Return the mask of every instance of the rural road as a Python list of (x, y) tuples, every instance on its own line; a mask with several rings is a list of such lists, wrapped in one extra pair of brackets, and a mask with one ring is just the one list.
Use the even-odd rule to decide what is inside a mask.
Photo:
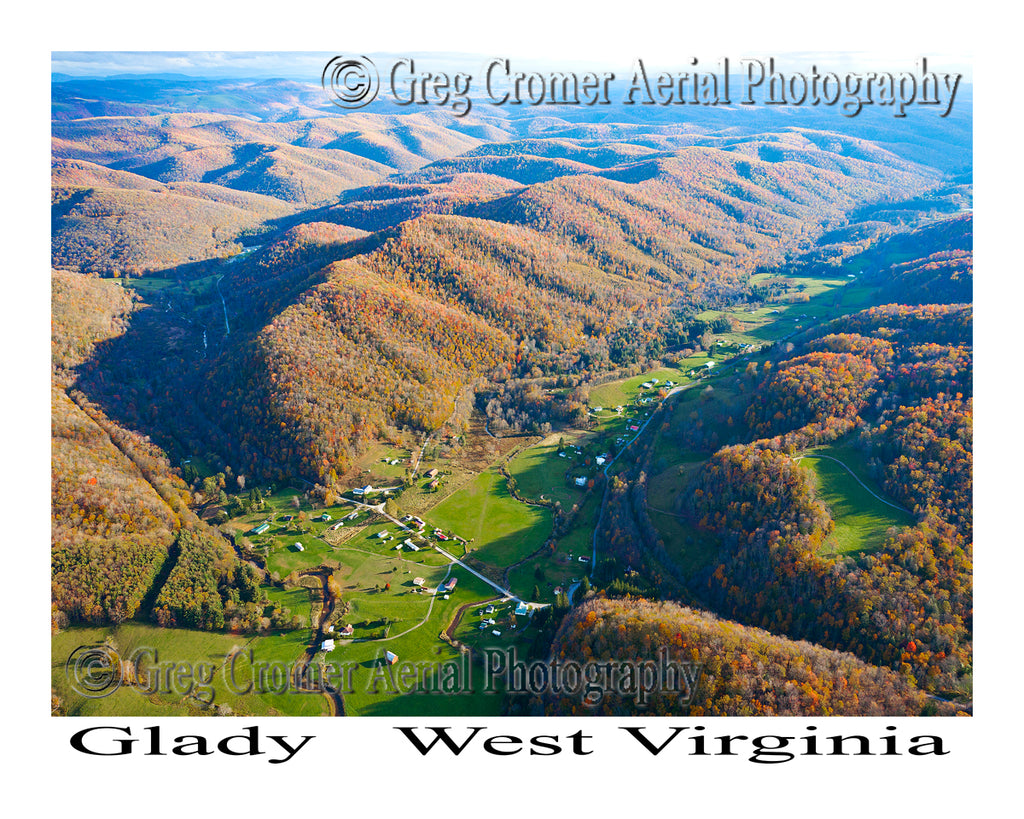
[[(648, 418), (635, 434), (604, 467), (603, 472), (606, 480), (598, 520), (595, 526), (593, 537), (590, 576), (592, 577), (597, 565), (597, 546), (599, 533), (603, 520), (610, 483), (608, 481), (609, 470), (619, 458), (645, 431), (648, 426), (658, 414), (661, 408), (669, 398), (678, 393), (695, 387), (704, 383), (704, 379), (699, 379), (688, 384), (675, 386), (667, 393), (665, 397), (654, 409)], [(737, 364), (739, 359), (729, 363)]]
[(438, 546), (434, 545), (435, 550), (452, 562), (458, 564), (467, 571), (504, 595), (518, 602), (528, 602), (522, 600), (507, 589), (503, 588), (480, 573), (470, 567), (457, 558), (443, 550)]
[(220, 281), (225, 277), (221, 274), (215, 282), (216, 289), (221, 300), (224, 314), (225, 326), (225, 336), (230, 335), (230, 329), (225, 299), (220, 288)]

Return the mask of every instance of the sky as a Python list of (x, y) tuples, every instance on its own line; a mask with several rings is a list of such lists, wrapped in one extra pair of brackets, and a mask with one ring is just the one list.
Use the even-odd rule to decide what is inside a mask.
[(704, 66), (716, 64), (723, 57), (730, 57), (735, 67), (742, 58), (775, 59), (802, 71), (815, 64), (824, 70), (861, 72), (874, 71), (913, 71), (918, 57), (927, 56), (931, 71), (963, 73), (967, 82), (971, 80), (971, 60), (964, 55), (930, 51), (920, 54), (910, 51), (900, 53), (866, 50), (848, 52), (808, 51), (696, 49), (654, 47), (599, 54), (581, 52), (573, 57), (557, 49), (546, 55), (524, 46), (511, 51), (468, 52), (413, 50), (408, 52), (360, 50), (356, 41), (352, 49), (333, 52), (256, 51), (58, 51), (51, 54), (51, 72), (84, 77), (104, 77), (125, 74), (180, 74), (193, 77), (266, 79), (277, 78), (317, 81), (327, 60), (336, 54), (367, 54), (380, 65), (401, 57), (430, 58), (431, 67), (476, 74), (485, 60), (495, 57), (514, 58), (517, 70), (557, 69), (582, 71), (600, 69), (628, 71), (637, 58), (657, 67), (684, 69), (694, 57)]

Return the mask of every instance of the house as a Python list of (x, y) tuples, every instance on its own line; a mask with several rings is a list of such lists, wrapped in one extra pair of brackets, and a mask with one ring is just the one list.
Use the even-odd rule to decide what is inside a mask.
[(352, 636), (354, 633), (354, 627), (350, 624), (343, 626), (339, 633), (341, 636), (346, 637)]
[(439, 479), (434, 479), (427, 485), (427, 489), (434, 490), (438, 488), (439, 483)]
[(597, 466), (603, 466), (607, 459), (606, 455), (601, 455), (596, 457), (595, 461)]
[(709, 361), (704, 365), (706, 369), (710, 370), (714, 368), (716, 362), (712, 360), (713, 361)]
[(432, 468), (425, 473), (425, 478), (432, 479), (438, 476), (438, 469)]
[(424, 582), (424, 578), (420, 577), (416, 577), (413, 581), (414, 585), (417, 586), (422, 586)]
[(303, 552), (304, 551), (304, 547), (302, 543), (297, 541), (294, 545), (294, 549), (299, 552)]
[(398, 656), (394, 653), (389, 650), (385, 651), (385, 662), (389, 665), (393, 665), (398, 662)]
[(294, 519), (294, 516), (289, 514), (282, 517), (282, 521), (287, 522), (288, 522)]
[(516, 616), (523, 616), (528, 615), (530, 610), (526, 603), (520, 601), (516, 608), (514, 612)]
[(332, 516), (325, 512), (320, 515), (316, 520), (324, 522), (329, 522), (332, 520)]
[(325, 652), (329, 652), (333, 650), (335, 646), (334, 639), (325, 639), (321, 645), (320, 650)]
[(356, 488), (352, 490), (353, 495), (359, 496), (363, 496), (371, 494), (375, 491), (372, 485), (367, 485), (360, 488)]
[(270, 526), (269, 522), (264, 522), (250, 531), (250, 535), (259, 535), (264, 533), (269, 530)]
[(599, 406), (595, 406), (593, 410), (595, 412), (601, 412), (603, 409), (603, 407)]
[(582, 476), (575, 478), (574, 482), (576, 486), (581, 487), (586, 485), (587, 481), (586, 477)]
[(440, 590), (443, 592), (449, 592), (453, 591), (456, 586), (458, 581), (458, 577), (450, 577), (440, 585)]
[(496, 608), (492, 605), (488, 605), (484, 610), (485, 615), (486, 614), (490, 614), (494, 613), (495, 609)]

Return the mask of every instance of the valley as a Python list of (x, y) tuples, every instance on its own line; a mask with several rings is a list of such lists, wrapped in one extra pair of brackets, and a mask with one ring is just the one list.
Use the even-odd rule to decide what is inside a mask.
[[(178, 94), (170, 83), (159, 101), (134, 101), (134, 112), (105, 117), (58, 93), (53, 132), (53, 697), (58, 714), (557, 715), (581, 707), (549, 697), (458, 688), (487, 650), (515, 650), (522, 658), (587, 657), (615, 646), (624, 659), (643, 659), (657, 643), (707, 664), (707, 681), (693, 713), (955, 713), (971, 703), (971, 211), (968, 172), (948, 158), (970, 140), (969, 121), (936, 126), (933, 147), (947, 140), (946, 161), (889, 150), (889, 141), (822, 130), (820, 120), (730, 133), (713, 124), (545, 122), (540, 118), (358, 113), (330, 117), (304, 103), (295, 114), (249, 118), (255, 102), (234, 100), (226, 111), (165, 111)], [(108, 697), (84, 698), (67, 678), (64, 657), (85, 643), (135, 657), (128, 683)], [(743, 642), (758, 656), (791, 657), (813, 694), (761, 697), (741, 658)], [(144, 647), (185, 664), (216, 664), (218, 682), (148, 692)], [(222, 670), (240, 655), (275, 668), (275, 682), (240, 695)], [(858, 694), (843, 701), (831, 673), (844, 675)], [(329, 693), (298, 678), (326, 678), (343, 668)], [(414, 665), (418, 686), (397, 685), (394, 674)], [(608, 698), (603, 713), (631, 713), (629, 702)]]

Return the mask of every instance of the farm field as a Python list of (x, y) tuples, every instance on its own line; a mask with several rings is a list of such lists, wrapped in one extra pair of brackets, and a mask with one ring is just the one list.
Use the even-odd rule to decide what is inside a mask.
[[(302, 693), (268, 693), (279, 688), (273, 685), (257, 686), (249, 693), (241, 693), (254, 678), (254, 667), (249, 661), (249, 650), (255, 662), (286, 667), (302, 656), (308, 631), (301, 630), (256, 637), (166, 628), (127, 622), (117, 627), (97, 628), (69, 628), (52, 638), (52, 686), (68, 714), (79, 716), (183, 716), (203, 714), (201, 700), (230, 708), (235, 714), (317, 716), (329, 713), (328, 701), (321, 695)], [(145, 666), (164, 668), (161, 676), (153, 675), (147, 682), (152, 694), (124, 684), (108, 696), (92, 699), (84, 697), (73, 690), (65, 673), (65, 660), (77, 646), (99, 644), (109, 639), (120, 658), (128, 659), (137, 651)], [(193, 668), (195, 677), (168, 680), (166, 673), (167, 666)], [(234, 675), (230, 677), (230, 658), (235, 651), (242, 651), (234, 665)]]
[[(522, 496), (535, 500), (545, 499), (560, 502), (564, 508), (569, 508), (583, 497), (583, 491), (572, 483), (567, 474), (574, 475), (587, 467), (571, 447), (581, 436), (553, 434), (537, 444), (522, 451), (508, 464), (508, 471), (515, 478), (518, 491)], [(565, 441), (564, 457), (559, 456), (559, 440)]]
[[(413, 595), (405, 590), (402, 595), (419, 598), (412, 601), (420, 607), (415, 618), (394, 622), (387, 638), (359, 641), (357, 628), (355, 641), (341, 640), (329, 656), (331, 663), (352, 665), (352, 692), (345, 695), (346, 712), (350, 715), (381, 715), (411, 713), (450, 715), (465, 713), (464, 708), (476, 708), (468, 713), (492, 713), (498, 706), (497, 695), (442, 695), (403, 693), (416, 685), (402, 686), (397, 676), (392, 678), (383, 660), (386, 651), (392, 651), (400, 661), (415, 664), (424, 671), (420, 678), (429, 682), (437, 665), (460, 665), (460, 652), (437, 637), (449, 625), (461, 605), (494, 597), (494, 590), (458, 566), (451, 568), (451, 576), (458, 579), (457, 586), (446, 601), (443, 597)], [(350, 622), (366, 615), (379, 618), (400, 616), (403, 601), (385, 593), (372, 603), (365, 595), (354, 599), (352, 613), (340, 618), (338, 622)], [(441, 579), (448, 573), (446, 567), (434, 571), (427, 584)]]
[[(821, 553), (850, 555), (873, 551), (880, 547), (892, 529), (913, 525), (913, 516), (884, 503), (869, 492), (839, 463), (817, 455), (837, 457), (853, 469), (852, 461), (862, 460), (852, 450), (832, 447), (821, 447), (810, 451), (800, 459), (800, 465), (810, 470), (817, 497), (826, 504), (835, 523), (835, 529), (822, 545)], [(858, 476), (879, 496), (884, 497), (882, 489), (864, 477)]]
[(497, 568), (508, 566), (539, 548), (550, 533), (552, 521), (550, 510), (521, 503), (509, 494), (504, 477), (495, 469), (489, 468), (430, 511), (429, 522), (443, 529), (448, 529), (469, 541), (472, 556), (477, 560)]

